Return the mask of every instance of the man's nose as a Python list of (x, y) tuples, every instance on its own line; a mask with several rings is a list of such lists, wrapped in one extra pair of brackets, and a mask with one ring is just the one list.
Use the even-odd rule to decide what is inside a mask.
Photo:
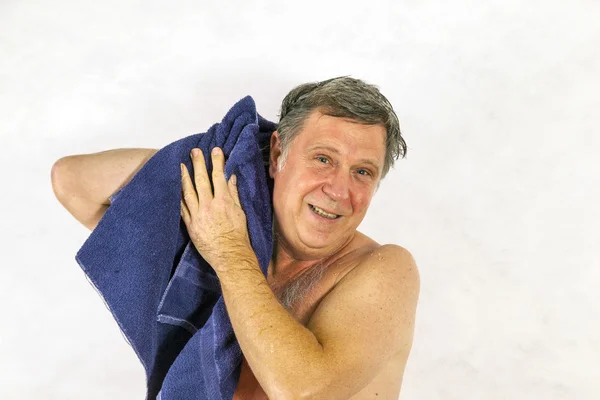
[(349, 195), (349, 178), (347, 174), (341, 169), (337, 169), (335, 173), (331, 176), (328, 182), (324, 185), (323, 190), (329, 197), (336, 201), (342, 201), (348, 199)]

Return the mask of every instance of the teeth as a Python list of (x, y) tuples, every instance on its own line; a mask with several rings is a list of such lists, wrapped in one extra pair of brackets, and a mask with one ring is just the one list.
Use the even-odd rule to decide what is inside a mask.
[(328, 213), (321, 209), (315, 206), (311, 205), (310, 205), (313, 211), (322, 216), (328, 218), (333, 219), (337, 218), (337, 215)]

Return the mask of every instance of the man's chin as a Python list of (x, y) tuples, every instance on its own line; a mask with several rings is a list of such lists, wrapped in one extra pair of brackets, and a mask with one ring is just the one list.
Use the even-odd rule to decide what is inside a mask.
[(334, 246), (336, 241), (336, 237), (330, 233), (325, 234), (321, 232), (310, 231), (306, 231), (301, 234), (300, 238), (302, 243), (308, 250), (313, 251), (325, 250)]

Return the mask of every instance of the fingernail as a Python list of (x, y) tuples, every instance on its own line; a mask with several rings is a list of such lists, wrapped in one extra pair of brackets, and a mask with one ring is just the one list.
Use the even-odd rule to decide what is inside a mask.
[(236, 175), (232, 175), (231, 178), (233, 184), (236, 185), (237, 182)]
[(195, 147), (192, 151), (192, 155), (195, 156), (197, 156), (199, 154), (199, 150), (196, 148)]
[(220, 154), (220, 148), (216, 147), (214, 149), (213, 147), (212, 153), (213, 155), (217, 155)]

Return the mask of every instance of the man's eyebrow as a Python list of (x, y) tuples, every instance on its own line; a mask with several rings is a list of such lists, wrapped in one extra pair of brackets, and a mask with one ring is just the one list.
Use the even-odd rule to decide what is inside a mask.
[[(321, 150), (319, 149), (327, 150), (331, 152), (336, 154), (340, 154), (340, 152), (336, 149), (332, 147), (324, 145), (316, 145), (308, 148), (309, 153), (310, 152), (316, 150)], [(364, 163), (369, 164), (373, 167), (375, 168), (377, 173), (379, 172), (380, 168), (376, 161), (375, 161), (371, 159), (362, 159), (358, 161), (360, 162), (358, 163)]]

